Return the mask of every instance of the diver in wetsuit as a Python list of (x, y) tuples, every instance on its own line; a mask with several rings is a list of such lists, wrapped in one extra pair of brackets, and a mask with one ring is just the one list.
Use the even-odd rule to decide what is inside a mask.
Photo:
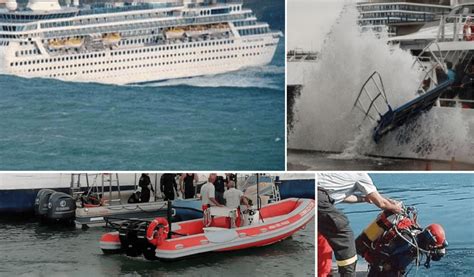
[(166, 173), (161, 176), (160, 181), (160, 189), (162, 193), (163, 193), (165, 197), (164, 198), (165, 201), (170, 200), (174, 200), (175, 198), (175, 189), (177, 192), (177, 184), (175, 178), (176, 174)]
[(444, 230), (440, 224), (432, 224), (428, 226), (422, 231), (418, 230), (419, 226), (410, 226), (405, 221), (404, 224), (408, 226), (399, 230), (399, 235), (395, 236), (389, 234), (373, 243), (376, 249), (372, 249), (366, 254), (366, 258), (369, 263), (369, 270), (368, 277), (391, 277), (406, 276), (408, 266), (417, 260), (421, 262), (422, 255), (426, 255), (425, 267), (430, 268), (430, 261), (439, 261), (446, 253), (445, 249), (448, 245)]
[(147, 173), (143, 173), (140, 178), (139, 180), (139, 184), (138, 184), (141, 189), (140, 198), (140, 202), (145, 203), (145, 202), (149, 202), (150, 198), (150, 190), (154, 192), (151, 182), (150, 178)]

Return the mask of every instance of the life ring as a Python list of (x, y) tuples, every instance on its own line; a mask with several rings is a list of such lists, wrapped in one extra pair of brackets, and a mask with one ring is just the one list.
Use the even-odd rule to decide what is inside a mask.
[[(148, 227), (146, 233), (146, 237), (149, 242), (154, 245), (157, 246), (159, 245), (166, 239), (169, 232), (169, 225), (167, 219), (166, 219), (162, 217), (158, 217), (153, 220)], [(156, 230), (157, 228), (158, 226), (158, 230)]]
[(466, 22), (463, 27), (463, 34), (464, 40), (469, 41), (473, 41), (474, 39), (474, 24), (470, 22)]

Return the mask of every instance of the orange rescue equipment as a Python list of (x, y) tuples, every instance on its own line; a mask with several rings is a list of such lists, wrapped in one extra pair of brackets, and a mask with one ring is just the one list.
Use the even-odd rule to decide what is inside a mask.
[(318, 277), (326, 277), (330, 275), (331, 274), (332, 264), (332, 258), (333, 252), (331, 247), (325, 237), (318, 233), (317, 238), (318, 244), (318, 260), (317, 258), (318, 264)]
[(146, 233), (146, 237), (148, 241), (152, 244), (156, 246), (160, 245), (167, 237), (170, 230), (169, 229), (169, 225), (167, 219), (166, 219), (162, 217), (158, 217), (153, 220), (148, 227)]

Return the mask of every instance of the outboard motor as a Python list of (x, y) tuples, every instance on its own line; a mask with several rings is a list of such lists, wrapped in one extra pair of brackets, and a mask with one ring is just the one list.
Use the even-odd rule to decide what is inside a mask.
[(242, 212), (243, 216), (243, 221), (242, 226), (249, 226), (258, 223), (260, 219), (260, 214), (258, 210), (256, 209), (248, 209)]
[(118, 231), (116, 231), (107, 233), (102, 236), (100, 242), (100, 246), (104, 254), (115, 254), (124, 253), (128, 256), (135, 257), (142, 255), (148, 260), (155, 260), (157, 259), (155, 255), (156, 246), (151, 243), (147, 238), (147, 232), (151, 222), (144, 220), (129, 220), (120, 224), (113, 222), (113, 219), (107, 217), (108, 226)]
[(76, 203), (72, 196), (65, 193), (59, 192), (55, 192), (49, 197), (48, 208), (48, 213), (47, 215), (48, 219), (56, 221), (62, 221), (71, 222), (75, 219)]
[(41, 217), (39, 218), (44, 218), (47, 216), (48, 212), (48, 205), (50, 197), (56, 191), (49, 189), (41, 189), (37, 194), (35, 201), (34, 206), (35, 215)]
[(414, 262), (419, 266), (423, 257), (426, 257), (424, 266), (429, 269), (431, 260), (438, 261), (446, 254), (445, 249), (448, 245), (443, 228), (437, 224), (430, 225), (423, 229), (419, 225), (417, 221), (417, 214), (415, 208), (409, 207), (404, 209), (403, 214), (394, 214), (387, 212), (382, 212), (373, 223), (370, 224), (356, 240), (356, 248), (359, 255), (363, 256), (369, 265), (369, 277), (394, 276), (405, 276), (407, 267)]

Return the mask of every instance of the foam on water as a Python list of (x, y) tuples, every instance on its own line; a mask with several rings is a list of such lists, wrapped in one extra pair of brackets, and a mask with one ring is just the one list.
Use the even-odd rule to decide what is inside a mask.
[(184, 85), (198, 87), (238, 87), (242, 88), (249, 87), (267, 88), (271, 89), (280, 90), (282, 85), (278, 80), (268, 78), (269, 75), (278, 74), (284, 74), (285, 72), (284, 66), (270, 65), (265, 65), (267, 66), (252, 67), (232, 72), (222, 74), (207, 76), (201, 76), (190, 78), (175, 79), (159, 82), (147, 84), (144, 86), (155, 86), (159, 87), (166, 86), (171, 86)]
[(390, 47), (385, 41), (386, 33), (379, 37), (370, 32), (360, 32), (357, 22), (358, 13), (353, 4), (347, 4), (343, 9), (340, 16), (325, 39), (320, 58), (313, 68), (310, 76), (303, 85), (301, 96), (296, 102), (295, 111), (295, 126), (289, 137), (289, 148), (343, 153), (332, 157), (338, 159), (360, 158), (366, 154), (399, 157), (442, 159), (451, 159), (452, 155), (464, 151), (470, 151), (470, 144), (465, 141), (469, 133), (469, 128), (460, 111), (443, 112), (443, 116), (437, 116), (431, 111), (423, 115), (415, 122), (387, 135), (378, 145), (372, 141), (372, 132), (375, 122), (363, 121), (364, 114), (352, 107), (363, 84), (374, 71), (379, 72), (382, 78), (389, 103), (395, 108), (416, 97), (416, 91), (421, 79), (421, 71), (414, 66), (414, 57), (408, 52)]

